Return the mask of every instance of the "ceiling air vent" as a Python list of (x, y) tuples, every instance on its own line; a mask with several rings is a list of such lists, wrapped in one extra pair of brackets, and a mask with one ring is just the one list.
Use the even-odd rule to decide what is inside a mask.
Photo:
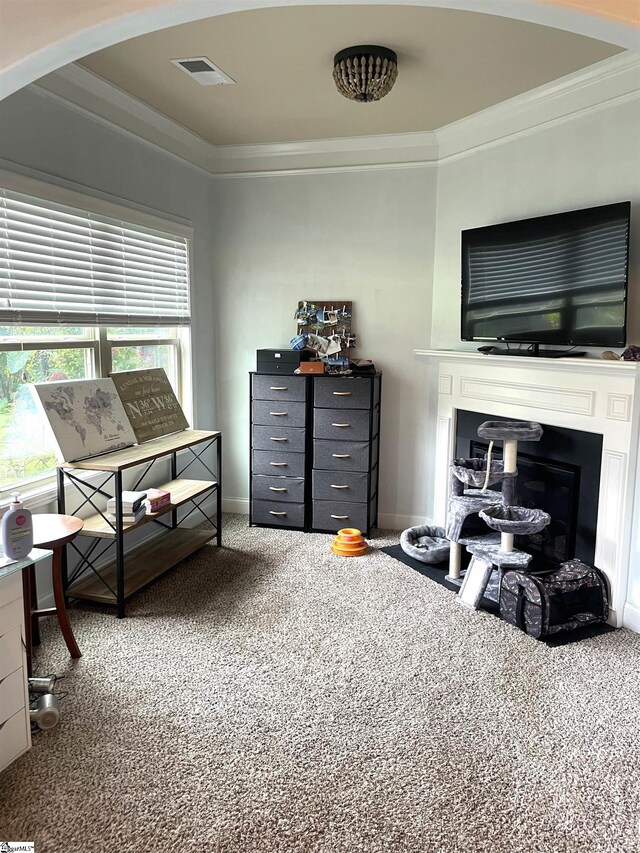
[(220, 85), (233, 84), (236, 82), (227, 75), (206, 57), (192, 57), (194, 58), (176, 59), (170, 61), (191, 77), (201, 85)]

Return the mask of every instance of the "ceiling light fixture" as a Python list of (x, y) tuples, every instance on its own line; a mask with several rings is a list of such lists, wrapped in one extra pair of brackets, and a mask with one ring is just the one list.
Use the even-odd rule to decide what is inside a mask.
[(387, 95), (393, 86), (397, 77), (397, 54), (388, 48), (374, 45), (362, 45), (343, 49), (334, 56), (333, 77), (339, 92), (348, 99), (366, 103), (379, 100)]

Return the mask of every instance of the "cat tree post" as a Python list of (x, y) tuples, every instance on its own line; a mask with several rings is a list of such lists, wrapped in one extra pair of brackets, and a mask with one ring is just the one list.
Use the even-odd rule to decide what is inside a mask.
[(460, 578), (461, 570), (462, 544), (452, 541), (450, 543), (449, 570), (447, 577), (447, 579), (456, 580)]
[[(504, 470), (504, 474), (515, 473), (517, 470), (517, 455), (518, 441), (512, 438), (508, 438), (504, 440), (503, 456)], [(513, 552), (514, 544), (514, 533), (501, 532), (501, 541), (500, 550), (507, 553)]]

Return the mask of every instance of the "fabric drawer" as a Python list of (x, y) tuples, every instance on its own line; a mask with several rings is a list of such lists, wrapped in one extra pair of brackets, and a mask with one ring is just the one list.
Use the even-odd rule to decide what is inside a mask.
[(367, 486), (368, 474), (358, 472), (332, 472), (313, 470), (312, 493), (314, 500), (319, 500), (353, 502), (367, 502)]
[(370, 414), (368, 410), (328, 409), (314, 409), (314, 416), (313, 437), (323, 439), (337, 439), (341, 441), (367, 441), (370, 437)]
[(345, 527), (352, 527), (367, 533), (367, 519), (368, 503), (351, 503), (340, 501), (325, 501), (313, 500), (312, 525), (314, 529), (335, 532)]
[(305, 449), (305, 443), (306, 433), (305, 429), (301, 428), (269, 426), (253, 426), (252, 434), (253, 438), (253, 446), (254, 450), (271, 450), (276, 449), (289, 452), (303, 453)]
[(371, 378), (353, 378), (321, 377), (314, 380), (314, 406), (321, 408), (352, 408), (369, 409), (371, 405)]
[(370, 480), (370, 498), (373, 498), (377, 494), (379, 481), (379, 477), (378, 466), (377, 466), (372, 470)]
[(22, 709), (5, 721), (0, 727), (0, 772), (29, 748), (30, 744), (25, 711), (26, 710)]
[(314, 439), (313, 446), (314, 450), (313, 459), (313, 468), (318, 469), (341, 471), (358, 471), (367, 472), (369, 465), (369, 442), (329, 441), (331, 440)]
[(306, 404), (302, 402), (280, 401), (266, 401), (254, 400), (252, 406), (252, 423), (259, 425), (271, 425), (299, 427), (305, 427), (305, 416)]
[(255, 475), (268, 475), (275, 476), (280, 475), (288, 477), (303, 477), (305, 474), (305, 454), (301, 453), (295, 453), (279, 452), (274, 446), (274, 450), (264, 451), (254, 450), (253, 457), (252, 473)]
[(288, 527), (304, 527), (305, 509), (304, 504), (297, 504), (280, 501), (252, 500), (252, 514), (251, 519), (252, 523), (258, 523)]
[(302, 503), (304, 500), (304, 478), (298, 478), (278, 476), (255, 475), (252, 480), (252, 494), (254, 499), (273, 500), (287, 502)]
[(292, 376), (252, 375), (252, 398), (262, 400), (295, 401), (306, 401), (306, 377)]

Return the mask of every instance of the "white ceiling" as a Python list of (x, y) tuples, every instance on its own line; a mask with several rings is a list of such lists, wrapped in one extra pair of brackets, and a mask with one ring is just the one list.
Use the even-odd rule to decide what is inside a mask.
[[(215, 146), (328, 139), (432, 131), (622, 52), (619, 46), (537, 24), (474, 12), (415, 6), (340, 6), (324, 5), (267, 8), (224, 15), (172, 27), (120, 43), (79, 60), (82, 66)], [(398, 52), (399, 79), (388, 97), (375, 104), (356, 104), (338, 95), (331, 76), (333, 55), (351, 44), (383, 44)], [(202, 87), (171, 63), (171, 59), (206, 55), (237, 83), (232, 86)], [(47, 77), (40, 82), (46, 89)]]

